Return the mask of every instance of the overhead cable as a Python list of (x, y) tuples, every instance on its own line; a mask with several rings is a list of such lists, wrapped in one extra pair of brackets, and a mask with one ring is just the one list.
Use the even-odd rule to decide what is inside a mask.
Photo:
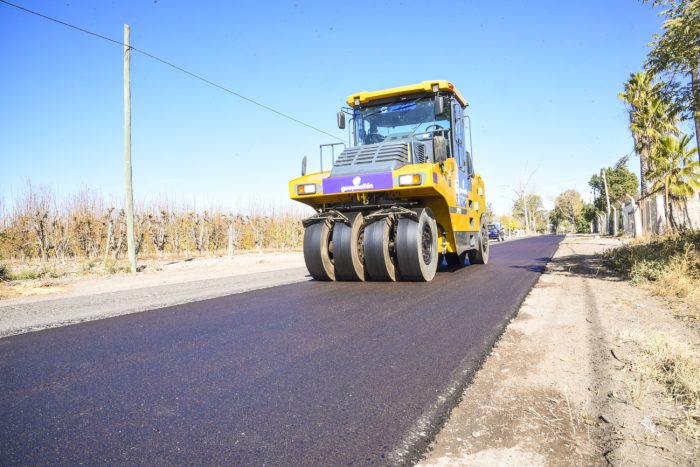
[[(260, 107), (301, 125), (341, 141), (345, 140), (278, 110), (245, 96), (226, 87), (185, 69), (148, 52), (130, 45), (130, 49), (201, 81)], [(76, 30), (124, 47), (127, 45), (122, 42), (77, 26), (70, 24), (60, 20), (26, 8), (5, 0), (0, 0), (0, 2), (25, 12)]]

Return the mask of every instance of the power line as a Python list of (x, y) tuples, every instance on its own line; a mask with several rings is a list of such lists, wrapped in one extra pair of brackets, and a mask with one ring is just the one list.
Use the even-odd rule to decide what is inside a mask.
[[(223, 86), (209, 80), (200, 75), (194, 73), (145, 51), (130, 45), (130, 49), (201, 81), (260, 107), (311, 129), (331, 137), (340, 141), (345, 141), (338, 137), (298, 119), (243, 95)], [(0, 0), (0, 2), (25, 12), (93, 36), (101, 39), (124, 47), (126, 45), (122, 42), (57, 19), (23, 7), (5, 0)]]

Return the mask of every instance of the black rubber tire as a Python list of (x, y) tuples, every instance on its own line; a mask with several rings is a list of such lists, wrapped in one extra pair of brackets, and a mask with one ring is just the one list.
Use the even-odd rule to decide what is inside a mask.
[(366, 277), (364, 262), (364, 246), (363, 242), (364, 234), (364, 217), (362, 213), (357, 213), (354, 218), (350, 218), (352, 225), (348, 225), (338, 221), (334, 226), (332, 237), (333, 243), (333, 255), (335, 274), (336, 280), (357, 281), (364, 281)]
[(467, 255), (465, 251), (461, 254), (453, 253), (447, 253), (444, 255), (447, 265), (452, 266), (460, 266), (464, 265)]
[(396, 246), (397, 260), (402, 279), (410, 281), (431, 281), (436, 274), (438, 263), (438, 243), (437, 226), (432, 211), (428, 208), (418, 210), (418, 221), (405, 217), (399, 220), (397, 233)]
[(366, 226), (364, 232), (364, 244), (365, 266), (366, 273), (371, 280), (380, 281), (396, 281), (399, 277), (395, 261), (390, 250), (390, 243), (392, 242), (393, 230), (393, 225), (389, 219), (385, 218), (372, 223)]
[(312, 224), (305, 229), (303, 242), (304, 258), (308, 271), (314, 279), (321, 281), (331, 281), (335, 280), (335, 274), (333, 262), (332, 233), (332, 225), (326, 222)]
[(469, 260), (471, 264), (487, 264), (489, 257), (489, 249), (488, 228), (483, 215), (480, 220), (481, 227), (478, 235), (477, 244), (477, 249), (468, 251)]

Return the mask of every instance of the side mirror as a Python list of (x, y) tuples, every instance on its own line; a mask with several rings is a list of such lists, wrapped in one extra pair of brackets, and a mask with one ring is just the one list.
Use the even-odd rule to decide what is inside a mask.
[(345, 129), (346, 125), (345, 117), (345, 113), (343, 111), (339, 111), (337, 114), (337, 118), (338, 128), (341, 129)]
[(434, 99), (434, 113), (436, 116), (444, 113), (444, 100), (442, 96), (436, 95)]
[(307, 156), (304, 156), (302, 160), (301, 176), (305, 176), (307, 171)]

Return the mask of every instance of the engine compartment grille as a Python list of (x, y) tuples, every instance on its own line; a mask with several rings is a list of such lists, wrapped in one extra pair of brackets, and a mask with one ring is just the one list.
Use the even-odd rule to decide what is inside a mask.
[(408, 145), (405, 143), (395, 143), (393, 144), (382, 144), (361, 146), (349, 148), (343, 151), (335, 162), (334, 167), (345, 167), (354, 165), (358, 165), (378, 163), (408, 163)]

